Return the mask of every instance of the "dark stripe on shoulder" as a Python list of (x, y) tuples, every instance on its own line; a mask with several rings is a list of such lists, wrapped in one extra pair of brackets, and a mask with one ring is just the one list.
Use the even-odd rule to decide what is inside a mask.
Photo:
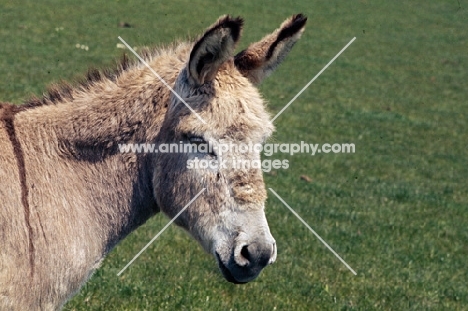
[(16, 135), (16, 132), (14, 124), (14, 120), (15, 114), (21, 110), (21, 108), (11, 105), (2, 104), (2, 119), (6, 127), (6, 130), (13, 148), (13, 151), (17, 162), (21, 191), (21, 200), (23, 207), (25, 221), (28, 233), (29, 254), (30, 268), (30, 276), (33, 277), (34, 273), (35, 249), (32, 238), (33, 232), (30, 221), (30, 208), (28, 200), (29, 191), (27, 185), (24, 152), (22, 147)]

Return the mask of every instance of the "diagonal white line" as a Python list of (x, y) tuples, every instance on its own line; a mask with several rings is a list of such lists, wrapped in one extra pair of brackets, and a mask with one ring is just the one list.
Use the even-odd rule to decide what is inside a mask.
[(268, 189), (288, 208), (305, 226), (323, 243), (340, 261), (355, 275), (357, 275), (357, 273), (339, 256), (322, 238), (304, 221), (287, 203), (271, 188)]
[(272, 122), (288, 108), (305, 90), (323, 73), (342, 53), (343, 52), (351, 45), (356, 38), (355, 36), (354, 38), (333, 58), (312, 80), (311, 80), (299, 91), (297, 95), (292, 98), (289, 102), (289, 103), (284, 106), (281, 111), (276, 114), (276, 116), (270, 121)]
[(202, 118), (187, 104), (183, 98), (179, 96), (165, 80), (151, 68), (147, 62), (137, 54), (135, 50), (131, 47), (119, 36), (118, 39), (136, 56), (153, 74), (171, 91), (181, 102), (185, 104), (185, 105), (191, 112), (195, 114), (197, 118), (205, 124), (207, 124), (206, 123), (203, 118)]
[(116, 275), (119, 276), (137, 259), (154, 241), (172, 224), (198, 197), (207, 189), (203, 188), (182, 210), (177, 213), (173, 219), (161, 230), (160, 231), (148, 244), (136, 255), (135, 254), (134, 258)]

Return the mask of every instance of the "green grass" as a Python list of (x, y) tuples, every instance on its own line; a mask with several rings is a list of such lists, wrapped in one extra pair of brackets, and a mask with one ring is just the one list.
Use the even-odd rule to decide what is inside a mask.
[[(69, 80), (86, 71), (87, 67), (110, 64), (122, 51), (116, 48), (119, 34), (133, 46), (159, 44), (198, 34), (221, 14), (242, 15), (246, 21), (242, 47), (271, 31), (290, 14), (304, 12), (309, 18), (306, 32), (282, 66), (260, 87), (274, 115), (355, 35), (357, 40), (275, 121), (277, 131), (271, 141), (322, 143), (351, 142), (356, 144), (356, 154), (273, 156), (290, 160), (290, 168), (265, 174), (266, 185), (276, 190), (359, 274), (353, 275), (270, 193), (268, 201), (267, 216), (279, 250), (277, 263), (266, 269), (256, 281), (242, 286), (231, 285), (223, 280), (213, 259), (179, 228), (171, 227), (119, 278), (115, 274), (169, 221), (160, 214), (132, 234), (114, 250), (77, 296), (66, 305), (65, 310), (464, 310), (468, 304), (467, 279), (468, 238), (467, 223), (468, 130), (467, 126), (468, 10), (466, 1), (271, 1), (215, 1), (208, 3), (196, 0), (156, 1), (69, 1), (48, 0), (0, 4), (1, 27), (0, 92), (2, 100), (19, 103), (32, 93), (40, 94), (49, 83), (62, 79)], [(118, 28), (118, 22), (128, 22), (134, 28)], [(89, 51), (75, 48), (76, 43), (88, 45)], [(310, 176), (311, 182), (300, 180), (301, 175)]]

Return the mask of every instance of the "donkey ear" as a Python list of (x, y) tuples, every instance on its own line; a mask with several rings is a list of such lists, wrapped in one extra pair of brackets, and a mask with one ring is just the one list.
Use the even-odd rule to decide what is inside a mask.
[(213, 80), (222, 64), (232, 56), (235, 46), (239, 39), (241, 33), (243, 22), (242, 18), (232, 18), (229, 16), (222, 16), (215, 24), (211, 26), (199, 40), (195, 44), (191, 52), (188, 67), (190, 79), (195, 85), (200, 85)]
[(300, 37), (304, 30), (307, 19), (303, 14), (297, 14), (284, 21), (281, 26), (272, 33), (264, 37), (261, 41), (251, 44), (247, 49), (242, 51), (235, 56), (235, 64), (239, 71), (250, 80), (253, 84), (260, 84), (266, 77), (270, 75), (283, 60)]

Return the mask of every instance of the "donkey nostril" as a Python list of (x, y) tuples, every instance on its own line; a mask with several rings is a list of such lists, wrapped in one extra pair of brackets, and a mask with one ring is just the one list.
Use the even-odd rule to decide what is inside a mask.
[(241, 267), (253, 267), (262, 268), (273, 262), (275, 257), (275, 251), (274, 244), (262, 243), (262, 244), (254, 242), (248, 245), (239, 246), (235, 260), (236, 264)]
[(250, 261), (250, 254), (248, 248), (248, 246), (246, 245), (242, 247), (241, 251), (241, 255), (248, 261)]

